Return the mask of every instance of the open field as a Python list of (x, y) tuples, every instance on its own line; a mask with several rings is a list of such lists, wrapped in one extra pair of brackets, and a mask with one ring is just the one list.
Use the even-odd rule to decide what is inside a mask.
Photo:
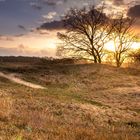
[(59, 61), (49, 61), (41, 59), (31, 58), (26, 59), (20, 58), (22, 59), (17, 58), (9, 59), (0, 58), (0, 71), (6, 75), (13, 74), (16, 78), (44, 87), (41, 89), (29, 87), (20, 83), (19, 84), (1, 75), (0, 76), (0, 140), (139, 140), (140, 138), (140, 69), (132, 68), (117, 68), (109, 65), (89, 64), (79, 64), (67, 63)]

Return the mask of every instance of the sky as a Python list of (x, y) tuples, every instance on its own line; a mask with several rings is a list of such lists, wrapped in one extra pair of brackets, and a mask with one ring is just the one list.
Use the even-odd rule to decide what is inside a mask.
[[(4, 56), (5, 55), (12, 55), (19, 56), (17, 55), (32, 56), (43, 56), (54, 57), (56, 53), (56, 47), (59, 42), (57, 38), (57, 33), (64, 29), (61, 28), (60, 21), (61, 17), (72, 7), (76, 7), (80, 8), (84, 6), (93, 5), (91, 4), (97, 5), (102, 4), (103, 0), (0, 0), (0, 55)], [(133, 17), (137, 19), (135, 26), (135, 31), (140, 34), (140, 0), (104, 0), (107, 5), (109, 10), (105, 12), (110, 12), (110, 9), (117, 11), (127, 11), (127, 15)]]

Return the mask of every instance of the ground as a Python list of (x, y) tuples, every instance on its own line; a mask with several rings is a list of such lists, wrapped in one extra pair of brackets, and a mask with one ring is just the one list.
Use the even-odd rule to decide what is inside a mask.
[(0, 71), (6, 75), (13, 74), (18, 78), (34, 84), (39, 85), (44, 88), (33, 88), (21, 83), (19, 84), (6, 78), (7, 77), (0, 76), (0, 140), (139, 140), (140, 138), (140, 68), (117, 68), (109, 65), (89, 64), (83, 64), (63, 63), (55, 61), (50, 61), (41, 59), (37, 61), (32, 59), (19, 61), (16, 60), (20, 58), (15, 58), (10, 62), (3, 59), (0, 63)]

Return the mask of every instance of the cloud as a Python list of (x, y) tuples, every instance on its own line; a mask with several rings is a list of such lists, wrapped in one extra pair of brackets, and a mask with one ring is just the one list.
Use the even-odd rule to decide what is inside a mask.
[(22, 25), (18, 25), (18, 29), (19, 28), (23, 30), (26, 31), (26, 28)]
[(136, 5), (132, 7), (128, 10), (128, 11), (127, 15), (131, 17), (136, 19), (135, 24), (135, 28), (138, 33), (140, 33), (140, 5)]
[(50, 30), (54, 30), (63, 29), (64, 27), (64, 25), (62, 21), (54, 21), (50, 22), (44, 23), (37, 29), (43, 29)]
[(31, 32), (41, 35), (50, 35), (50, 34), (47, 30), (41, 29), (37, 30), (39, 29), (36, 29)]
[(42, 2), (50, 6), (62, 5), (64, 3), (68, 1), (66, 0), (42, 0)]
[[(43, 3), (49, 6), (54, 6), (52, 7), (56, 6), (55, 7), (60, 5), (64, 5), (66, 7), (79, 6), (77, 7), (84, 5), (86, 6), (91, 4), (95, 4), (95, 5), (100, 3), (100, 2), (104, 0), (37, 0), (40, 1), (42, 3)], [(62, 8), (64, 8), (63, 6)]]
[(0, 56), (35, 56), (39, 57), (37, 56), (46, 57), (44, 56), (51, 57), (56, 57), (56, 49), (52, 48), (49, 48), (37, 50), (36, 49), (32, 50), (29, 46), (26, 46), (22, 44), (17, 45), (19, 46), (13, 47), (0, 47)]
[[(39, 29), (53, 30), (58, 30), (66, 28), (65, 27), (63, 20), (53, 20), (55, 21), (47, 22), (43, 23), (39, 28), (36, 29)], [(68, 19), (69, 22), (73, 22), (73, 21), (75, 17), (72, 17)], [(45, 17), (48, 18), (49, 17), (51, 19), (53, 17), (50, 13), (50, 16), (49, 14)], [(98, 14), (100, 13), (96, 10), (95, 9), (95, 14), (99, 15)], [(107, 17), (103, 14), (102, 16), (106, 18)]]
[(14, 41), (13, 37), (6, 36), (2, 35), (0, 35), (0, 40), (7, 41)]
[(0, 47), (0, 55), (3, 56), (14, 56), (23, 55), (27, 55), (25, 54), (29, 51), (24, 48), (28, 48), (26, 47), (25, 46), (21, 44), (22, 45), (20, 45), (16, 47)]
[(43, 0), (43, 2), (50, 6), (52, 6), (56, 5), (56, 1), (54, 0)]
[(50, 12), (46, 15), (41, 16), (45, 19), (50, 20), (51, 20), (58, 14), (55, 12)]
[(135, 18), (140, 18), (140, 5), (134, 5), (136, 6), (132, 7), (129, 9), (127, 15), (128, 13), (128, 16)]
[(25, 35), (26, 34), (16, 34), (15, 37), (21, 37)]
[(59, 1), (58, 0), (57, 5), (61, 5), (65, 2), (62, 1)]
[(41, 7), (37, 2), (31, 2), (30, 5), (31, 7), (37, 10), (41, 10), (42, 9), (42, 5)]

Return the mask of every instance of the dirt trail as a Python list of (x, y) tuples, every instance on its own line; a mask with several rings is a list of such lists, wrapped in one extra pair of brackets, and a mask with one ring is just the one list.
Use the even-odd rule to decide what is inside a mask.
[(40, 85), (35, 84), (28, 82), (25, 81), (19, 78), (18, 78), (13, 74), (5, 74), (1, 72), (0, 71), (0, 76), (10, 80), (11, 81), (12, 81), (19, 84), (32, 88), (37, 89), (44, 89), (46, 88)]

